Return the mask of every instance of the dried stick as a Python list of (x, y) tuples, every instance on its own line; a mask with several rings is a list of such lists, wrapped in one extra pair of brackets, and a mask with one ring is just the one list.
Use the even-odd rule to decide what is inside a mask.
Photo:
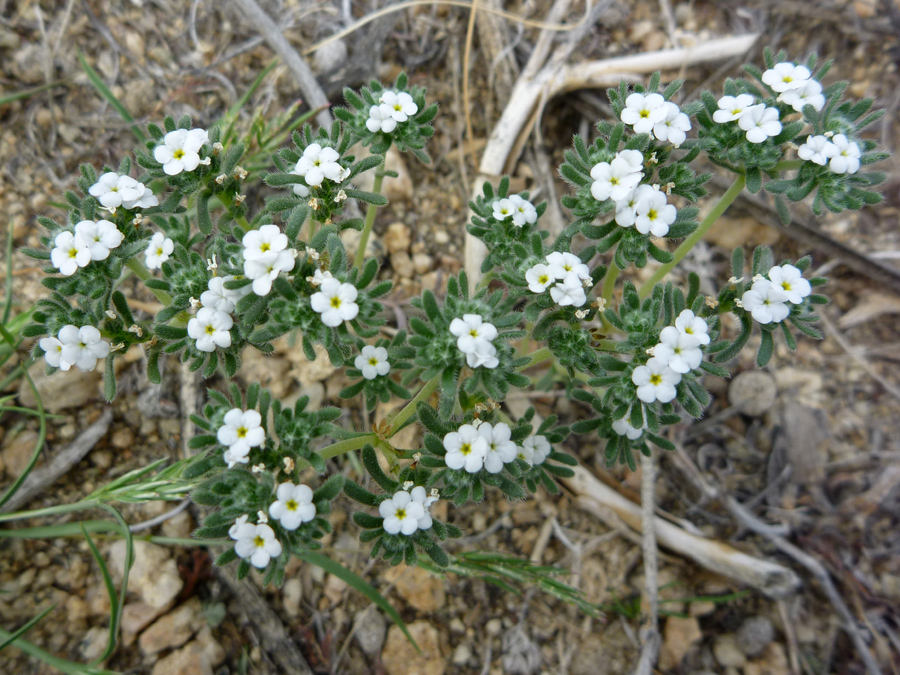
[[(658, 543), (705, 568), (757, 589), (766, 595), (775, 598), (788, 596), (799, 587), (800, 581), (796, 574), (788, 568), (773, 562), (748, 555), (725, 544), (690, 533), (679, 527), (658, 517), (653, 518)], [(604, 520), (609, 508), (634, 531), (641, 531), (641, 508), (601, 482), (583, 467), (576, 467), (574, 477), (561, 480), (575, 495), (575, 501), (578, 506)]]
[(316, 123), (322, 127), (330, 127), (332, 120), (331, 116), (327, 109), (329, 102), (306, 62), (287, 40), (278, 27), (265, 11), (253, 0), (233, 0), (234, 4), (265, 38), (269, 45), (288, 67), (297, 83), (310, 108), (325, 108), (316, 115)]
[(650, 675), (657, 660), (660, 644), (660, 635), (658, 629), (658, 583), (657, 579), (658, 567), (654, 504), (654, 494), (656, 475), (656, 469), (653, 456), (641, 453), (642, 476), (641, 481), (641, 501), (642, 546), (646, 603), (650, 613), (640, 631), (642, 649), (633, 675)]
[(88, 453), (108, 431), (113, 417), (112, 407), (106, 406), (100, 417), (76, 438), (69, 446), (55, 454), (47, 465), (32, 472), (9, 501), (0, 508), (0, 513), (12, 512), (16, 510), (48, 487), (85, 457)]

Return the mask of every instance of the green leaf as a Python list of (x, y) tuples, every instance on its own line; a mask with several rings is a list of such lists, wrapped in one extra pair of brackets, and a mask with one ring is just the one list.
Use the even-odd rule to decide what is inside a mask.
[(197, 205), (197, 222), (199, 230), (205, 235), (211, 234), (213, 226), (212, 220), (209, 211), (209, 200), (212, 196), (211, 191), (205, 190), (198, 196)]
[(0, 642), (0, 651), (25, 634), (38, 623), (58, 605), (55, 602), (39, 614), (30, 620), (14, 632), (7, 638)]
[(116, 395), (117, 388), (116, 383), (116, 378), (114, 364), (114, 354), (112, 351), (106, 358), (105, 370), (103, 379), (105, 400), (108, 402), (112, 402)]

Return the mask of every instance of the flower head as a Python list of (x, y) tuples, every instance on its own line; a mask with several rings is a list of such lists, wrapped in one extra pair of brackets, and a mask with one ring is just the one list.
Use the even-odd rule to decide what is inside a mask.
[(214, 352), (216, 347), (227, 348), (231, 346), (232, 338), (230, 332), (234, 322), (230, 314), (207, 307), (203, 307), (198, 310), (197, 315), (189, 320), (187, 328), (189, 337), (196, 341), (196, 348), (203, 352)]
[(499, 364), (496, 347), (490, 342), (486, 341), (481, 341), (476, 346), (475, 351), (466, 353), (466, 360), (468, 367), (473, 368), (484, 367), (488, 369), (495, 369)]
[(288, 245), (288, 236), (281, 232), (277, 225), (267, 224), (256, 230), (250, 230), (242, 238), (244, 260), (254, 260), (273, 259), (280, 252), (285, 250)]
[(172, 239), (168, 238), (162, 232), (156, 232), (152, 237), (145, 252), (145, 264), (148, 269), (161, 269), (163, 263), (167, 261), (174, 250), (174, 243)]
[(199, 149), (208, 142), (208, 131), (201, 129), (178, 129), (166, 134), (163, 140), (163, 144), (158, 146), (154, 150), (154, 159), (162, 165), (165, 173), (171, 176), (176, 175), (184, 171), (194, 171), (200, 163)]
[(147, 208), (158, 205), (158, 199), (151, 190), (135, 179), (124, 175), (120, 175), (115, 172), (107, 172), (100, 177), (97, 182), (89, 188), (89, 194), (95, 197), (104, 208), (113, 212), (120, 206), (126, 209)]
[(717, 123), (725, 123), (737, 120), (742, 116), (748, 107), (752, 106), (755, 102), (755, 98), (749, 94), (741, 94), (735, 97), (729, 96), (724, 96), (717, 101), (719, 109), (713, 113), (713, 120)]
[(591, 186), (591, 194), (598, 201), (609, 199), (616, 201), (626, 198), (639, 183), (643, 176), (641, 168), (636, 168), (628, 159), (616, 156), (610, 163), (600, 162), (591, 169), (591, 176), (594, 180)]
[(295, 485), (289, 481), (279, 485), (276, 491), (276, 501), (269, 506), (269, 513), (273, 518), (277, 519), (286, 530), (296, 530), (300, 524), (312, 521), (316, 515), (316, 506), (312, 503), (313, 491), (307, 485)]
[(230, 468), (236, 463), (247, 463), (247, 457), (252, 447), (260, 447), (265, 441), (265, 430), (261, 427), (262, 419), (260, 413), (253, 409), (245, 411), (238, 408), (233, 408), (223, 417), (223, 425), (218, 428), (216, 435), (218, 442), (227, 447), (226, 458)]
[(541, 465), (552, 452), (552, 447), (548, 440), (542, 435), (531, 435), (523, 441), (523, 446), (526, 450), (526, 454), (530, 454), (532, 465)]
[(475, 353), (481, 343), (489, 343), (497, 337), (498, 331), (493, 324), (484, 322), (481, 316), (477, 314), (466, 314), (461, 318), (456, 318), (451, 321), (449, 328), (450, 333), (457, 337), (457, 347), (465, 354)]
[(53, 366), (58, 354), (58, 366), (61, 370), (68, 371), (73, 364), (83, 371), (93, 371), (99, 359), (104, 358), (108, 355), (110, 348), (109, 343), (102, 339), (100, 331), (92, 326), (83, 326), (79, 328), (73, 325), (65, 325), (58, 333), (58, 342), (62, 345), (59, 349), (55, 343), (49, 343), (50, 351), (45, 348), (44, 339), (40, 344), (47, 354), (47, 362)]
[(643, 434), (643, 429), (639, 429), (632, 426), (626, 418), (621, 418), (612, 422), (612, 428), (614, 432), (620, 436), (625, 436), (630, 440), (638, 440)]
[(542, 293), (552, 284), (557, 280), (548, 266), (544, 264), (537, 264), (528, 270), (525, 275), (529, 290), (535, 293)]
[(413, 500), (409, 492), (402, 490), (395, 493), (392, 497), (381, 502), (379, 506), (379, 513), (384, 520), (383, 527), (388, 534), (402, 534), (406, 536), (412, 535), (419, 527), (419, 520), (424, 518), (426, 514), (424, 504), (418, 501)]
[(358, 315), (359, 307), (355, 301), (358, 296), (358, 291), (354, 285), (349, 283), (341, 283), (338, 279), (330, 278), (323, 281), (319, 286), (320, 290), (312, 295), (310, 299), (312, 309), (316, 312), (321, 314), (322, 321), (326, 326), (333, 327), (339, 326), (345, 321), (350, 321)]
[(835, 155), (831, 158), (829, 166), (832, 171), (837, 174), (856, 173), (860, 167), (860, 160), (861, 152), (857, 143), (851, 141), (843, 134), (837, 134), (832, 138), (832, 142), (835, 148)]
[(653, 126), (653, 133), (656, 138), (661, 141), (667, 141), (677, 148), (686, 140), (686, 132), (691, 129), (690, 119), (686, 114), (681, 112), (679, 107), (674, 103), (666, 101), (663, 107), (667, 115)]
[(308, 185), (312, 187), (321, 187), (322, 181), (326, 178), (336, 183), (340, 183), (348, 177), (350, 172), (339, 164), (340, 154), (332, 147), (323, 147), (318, 143), (312, 143), (305, 150), (295, 166), (294, 173), (303, 177)]
[(95, 261), (104, 260), (109, 256), (110, 250), (116, 248), (122, 243), (124, 236), (116, 227), (115, 223), (105, 220), (94, 221), (88, 220), (83, 220), (75, 225), (75, 234), (80, 237), (90, 251), (90, 258)]
[(514, 211), (514, 206), (511, 200), (507, 198), (497, 199), (493, 204), (493, 210), (492, 215), (495, 220), (502, 221), (513, 215)]
[(249, 516), (247, 515), (242, 515), (236, 519), (234, 524), (230, 527), (229, 532), (229, 537), (234, 540), (239, 539), (238, 534), (239, 528), (243, 525), (247, 523)]
[(472, 424), (464, 424), (455, 432), (450, 432), (444, 436), (443, 445), (446, 450), (445, 463), (449, 468), (457, 470), (464, 469), (469, 473), (477, 473), (482, 469), (489, 446), (487, 441)]
[(770, 87), (775, 92), (783, 92), (801, 87), (811, 77), (811, 73), (805, 66), (798, 66), (790, 62), (782, 62), (777, 64), (771, 69), (766, 70), (762, 76), (762, 81)]
[(252, 291), (259, 296), (266, 296), (271, 290), (272, 283), (281, 273), (290, 271), (294, 268), (295, 260), (292, 249), (286, 249), (273, 254), (268, 254), (258, 258), (244, 261), (244, 273), (246, 277), (253, 280)]
[(570, 274), (550, 289), (551, 298), (560, 306), (571, 306), (580, 307), (584, 305), (586, 301), (585, 289), (578, 276), (574, 274)]
[(390, 370), (390, 364), (388, 360), (388, 353), (385, 348), (366, 345), (361, 349), (361, 354), (356, 357), (354, 361), (354, 366), (361, 371), (364, 378), (368, 380), (373, 380), (380, 376), (386, 375)]
[(397, 122), (392, 115), (392, 111), (388, 106), (378, 105), (374, 105), (370, 107), (368, 119), (366, 121), (366, 127), (373, 133), (380, 131), (386, 133), (392, 132), (397, 127)]
[(39, 342), (39, 346), (45, 353), (45, 360), (48, 365), (59, 368), (65, 371), (69, 370), (72, 364), (62, 361), (62, 354), (63, 344), (57, 337), (44, 337)]
[(590, 269), (577, 255), (565, 252), (552, 252), (547, 257), (547, 263), (551, 272), (556, 279), (565, 279), (572, 276), (580, 280), (585, 280), (590, 279)]
[(487, 447), (484, 459), (484, 468), (490, 473), (496, 474), (502, 471), (504, 465), (514, 460), (517, 454), (517, 445), (511, 441), (511, 429), (507, 424), (502, 422), (495, 425), (483, 423), (477, 427), (478, 434), (485, 439)]
[(207, 307), (221, 312), (230, 313), (234, 311), (235, 305), (231, 292), (223, 286), (226, 280), (224, 277), (212, 277), (208, 283), (208, 290), (203, 292), (200, 297), (200, 302), (203, 307)]
[(635, 228), (642, 234), (652, 234), (658, 237), (664, 236), (669, 232), (669, 227), (676, 219), (677, 211), (674, 205), (668, 204), (666, 194), (653, 186), (642, 185), (639, 189), (635, 211)]
[(682, 311), (676, 319), (675, 324), (676, 329), (682, 333), (690, 336), (697, 340), (698, 344), (705, 345), (710, 344), (710, 338), (708, 334), (709, 327), (705, 320), (701, 317), (695, 315), (693, 311), (687, 309)]
[(406, 92), (396, 92), (388, 90), (382, 93), (380, 97), (381, 108), (383, 113), (387, 113), (397, 122), (406, 122), (410, 116), (418, 113), (418, 106), (413, 100), (411, 95)]
[(433, 521), (429, 511), (431, 505), (435, 502), (439, 500), (436, 489), (433, 489), (431, 496), (427, 494), (424, 487), (420, 486), (416, 486), (410, 490), (410, 494), (412, 501), (420, 503), (423, 507), (424, 515), (418, 519), (417, 524), (418, 529), (425, 530), (431, 528)]
[(268, 524), (251, 524), (246, 522), (238, 526), (233, 537), (236, 541), (234, 550), (242, 559), (249, 559), (252, 565), (260, 569), (265, 568), (273, 557), (278, 558), (282, 553), (282, 546), (275, 536), (274, 532)]
[(794, 266), (786, 263), (785, 265), (772, 267), (769, 271), (767, 276), (772, 284), (780, 289), (784, 294), (787, 301), (793, 304), (800, 304), (811, 292), (811, 286), (808, 280), (804, 279), (800, 270)]
[(676, 386), (681, 381), (681, 375), (670, 368), (664, 360), (657, 357), (653, 357), (647, 361), (646, 365), (639, 366), (632, 372), (632, 381), (637, 387), (637, 397), (642, 401), (649, 403), (656, 401), (667, 403), (674, 399), (677, 393)]
[(825, 98), (822, 92), (822, 87), (820, 83), (812, 78), (803, 82), (802, 86), (784, 91), (777, 99), (792, 107), (796, 112), (802, 112), (805, 105), (812, 105), (815, 110), (820, 111), (825, 107)]
[(784, 320), (790, 314), (790, 309), (786, 303), (787, 295), (781, 288), (767, 279), (760, 278), (753, 283), (750, 290), (744, 292), (741, 298), (741, 304), (745, 310), (750, 312), (754, 319), (762, 324), (778, 323)]
[(779, 120), (779, 113), (777, 108), (767, 107), (763, 104), (758, 104), (747, 108), (738, 120), (739, 127), (745, 131), (747, 140), (755, 144), (762, 143), (770, 137), (777, 136), (782, 130), (782, 126)]
[(537, 219), (537, 211), (533, 204), (517, 194), (513, 194), (508, 198), (513, 207), (512, 219), (514, 226), (522, 227), (526, 224), (534, 224)]
[(79, 268), (87, 266), (92, 258), (90, 249), (80, 235), (65, 231), (58, 234), (54, 240), (55, 247), (51, 251), (51, 263), (65, 276), (72, 276)]
[(626, 124), (632, 126), (635, 133), (650, 133), (655, 125), (665, 119), (667, 112), (665, 106), (665, 99), (658, 93), (647, 94), (633, 93), (627, 97), (625, 102), (626, 106), (621, 113), (621, 120)]
[(802, 159), (812, 162), (821, 166), (825, 166), (828, 162), (830, 158), (834, 157), (838, 151), (836, 146), (824, 135), (816, 135), (814, 136), (808, 136), (806, 142), (798, 148), (798, 156)]
[(670, 368), (677, 373), (684, 374), (699, 367), (703, 355), (699, 346), (699, 342), (694, 336), (681, 332), (677, 327), (667, 326), (660, 333), (660, 343), (656, 345), (653, 352), (655, 357), (662, 360)]

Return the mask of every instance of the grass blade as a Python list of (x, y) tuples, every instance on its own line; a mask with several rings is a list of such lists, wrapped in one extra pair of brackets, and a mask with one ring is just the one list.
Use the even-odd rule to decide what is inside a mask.
[(45, 84), (39, 86), (15, 92), (10, 93), (0, 97), (0, 105), (5, 105), (15, 101), (25, 99), (43, 91), (54, 88), (59, 86), (63, 86), (64, 82), (62, 80)]
[(25, 624), (0, 643), (0, 651), (25, 634), (57, 606), (56, 602), (42, 612), (30, 620)]
[[(99, 550), (85, 528), (82, 523), (81, 531), (93, 555), (99, 566), (110, 602), (110, 617), (120, 617), (119, 601), (113, 580)], [(103, 653), (94, 663), (100, 663), (111, 655), (117, 644), (118, 621), (114, 620), (110, 622), (110, 631), (107, 646)]]
[(146, 136), (136, 123), (134, 125), (134, 119), (122, 103), (117, 98), (109, 88), (103, 81), (100, 76), (87, 62), (82, 52), (78, 49), (77, 54), (80, 64), (94, 87), (100, 94), (119, 114), (125, 122), (131, 124), (131, 131), (140, 143), (146, 143)]

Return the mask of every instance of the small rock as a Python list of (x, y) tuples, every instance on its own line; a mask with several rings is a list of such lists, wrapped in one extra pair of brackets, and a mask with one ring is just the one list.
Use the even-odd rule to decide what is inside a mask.
[(722, 667), (742, 667), (747, 661), (745, 656), (738, 646), (735, 636), (731, 634), (727, 634), (718, 637), (715, 642), (713, 648), (713, 653), (716, 660)]
[[(450, 620), (449, 626), (450, 630), (455, 633), (466, 633), (466, 627), (464, 623), (457, 616)], [(502, 621), (499, 626), (502, 630)], [(499, 631), (495, 634), (499, 634)]]
[(114, 448), (121, 449), (131, 448), (134, 444), (135, 440), (134, 434), (130, 428), (126, 427), (122, 427), (115, 430), (112, 434), (110, 442)]
[(355, 615), (354, 622), (359, 624), (354, 635), (355, 639), (364, 653), (371, 657), (380, 652), (384, 644), (387, 628), (386, 621), (381, 613), (375, 610), (362, 610)]
[(758, 371), (744, 371), (735, 376), (728, 389), (728, 397), (731, 405), (740, 407), (743, 413), (750, 416), (761, 416), (771, 408), (775, 401), (777, 394), (777, 389), (774, 377), (766, 372)]
[(382, 238), (385, 245), (390, 253), (405, 252), (408, 250), (411, 242), (411, 232), (409, 227), (403, 222), (395, 222), (390, 224)]
[(128, 646), (134, 643), (139, 633), (156, 619), (164, 611), (141, 602), (134, 602), (126, 604), (123, 608), (121, 623), (123, 645)]
[(760, 658), (747, 663), (743, 669), (744, 675), (787, 675), (791, 672), (788, 665), (788, 661), (783, 648), (780, 644), (772, 642), (768, 644)]
[(485, 630), (488, 635), (492, 637), (498, 636), (502, 630), (503, 625), (502, 620), (498, 618), (495, 618), (488, 621), (485, 626)]
[(284, 609), (288, 616), (292, 618), (299, 616), (300, 603), (302, 598), (302, 582), (297, 578), (291, 578), (285, 582), (282, 593), (282, 600)]
[(471, 650), (468, 645), (464, 643), (457, 646), (452, 655), (451, 659), (454, 664), (458, 666), (465, 666), (468, 662), (472, 655)]
[(737, 645), (745, 655), (752, 658), (760, 654), (774, 638), (775, 632), (773, 624), (768, 618), (761, 616), (756, 616), (747, 618), (741, 625), (736, 634)]
[(84, 659), (88, 661), (93, 661), (100, 657), (106, 648), (109, 636), (109, 628), (96, 626), (89, 629), (85, 634), (79, 644), (79, 650)]
[(395, 588), (397, 592), (409, 605), (422, 612), (433, 612), (443, 607), (446, 601), (443, 580), (420, 567), (408, 567), (404, 565), (400, 565), (389, 570), (386, 575), (387, 580), (395, 582)]
[(324, 589), (324, 594), (333, 605), (338, 603), (341, 601), (348, 586), (347, 582), (334, 575), (328, 575)]
[(154, 665), (151, 675), (213, 675), (213, 668), (204, 654), (202, 646), (198, 645), (193, 641), (183, 648), (173, 652), (160, 660)]
[(697, 619), (693, 617), (683, 618), (671, 616), (666, 620), (663, 637), (663, 643), (660, 650), (659, 663), (660, 669), (664, 671), (677, 667), (694, 644), (702, 638), (702, 633)]
[(348, 48), (346, 42), (342, 40), (335, 40), (327, 43), (314, 52), (313, 61), (312, 65), (317, 73), (329, 73), (338, 69), (346, 62), (348, 54)]
[(65, 603), (66, 621), (72, 623), (80, 623), (85, 621), (88, 617), (90, 613), (90, 609), (88, 603), (83, 599), (76, 595), (70, 595)]
[[(189, 512), (186, 510), (163, 522), (161, 527), (162, 533), (165, 537), (180, 538), (185, 539), (190, 537), (193, 530), (193, 523), (192, 518)], [(170, 503), (169, 506), (174, 508), (174, 504)]]
[(90, 457), (95, 466), (101, 469), (107, 469), (112, 465), (113, 459), (113, 455), (111, 451), (105, 449), (99, 450), (94, 449), (91, 453)]
[(416, 650), (396, 624), (390, 626), (386, 643), (382, 655), (382, 661), (388, 675), (443, 675), (446, 667), (445, 659), (440, 654), (438, 631), (429, 621), (417, 621), (406, 626), (421, 650), (421, 654)]
[(29, 429), (25, 429), (13, 437), (7, 438), (0, 456), (8, 474), (12, 477), (19, 477), (27, 466), (34, 452), (38, 436), (37, 432)]
[[(36, 388), (41, 397), (45, 410), (50, 413), (57, 413), (66, 409), (81, 407), (101, 395), (100, 383), (103, 375), (99, 370), (87, 372), (74, 368), (67, 372), (57, 372), (47, 376), (41, 361), (30, 371)], [(36, 404), (36, 400), (27, 380), (23, 379), (18, 394), (19, 403), (24, 407), (33, 408)]]
[[(147, 605), (158, 609), (169, 607), (183, 587), (183, 582), (178, 572), (177, 566), (168, 549), (143, 541), (134, 541), (134, 562), (129, 578), (129, 590), (135, 591)], [(113, 543), (109, 549), (111, 567), (120, 579), (123, 575), (126, 547), (126, 542), (121, 540)]]
[(542, 654), (539, 645), (530, 638), (522, 624), (517, 624), (508, 629), (503, 635), (501, 643), (502, 649), (502, 663), (505, 673), (512, 675), (535, 675), (539, 672), (542, 661)]
[(424, 274), (432, 270), (434, 263), (434, 261), (432, 257), (424, 253), (416, 253), (412, 258), (413, 266), (417, 274)]
[(442, 245), (449, 243), (450, 239), (449, 234), (445, 230), (441, 229), (437, 229), (434, 234), (435, 243)]
[(391, 253), (390, 258), (391, 266), (395, 274), (395, 278), (403, 278), (410, 279), (414, 277), (415, 273), (415, 269), (412, 261), (409, 255), (405, 251)]
[(181, 646), (188, 641), (203, 624), (203, 619), (200, 615), (201, 606), (199, 599), (193, 598), (171, 612), (161, 617), (141, 634), (138, 642), (142, 652), (146, 655), (153, 654), (168, 649)]

